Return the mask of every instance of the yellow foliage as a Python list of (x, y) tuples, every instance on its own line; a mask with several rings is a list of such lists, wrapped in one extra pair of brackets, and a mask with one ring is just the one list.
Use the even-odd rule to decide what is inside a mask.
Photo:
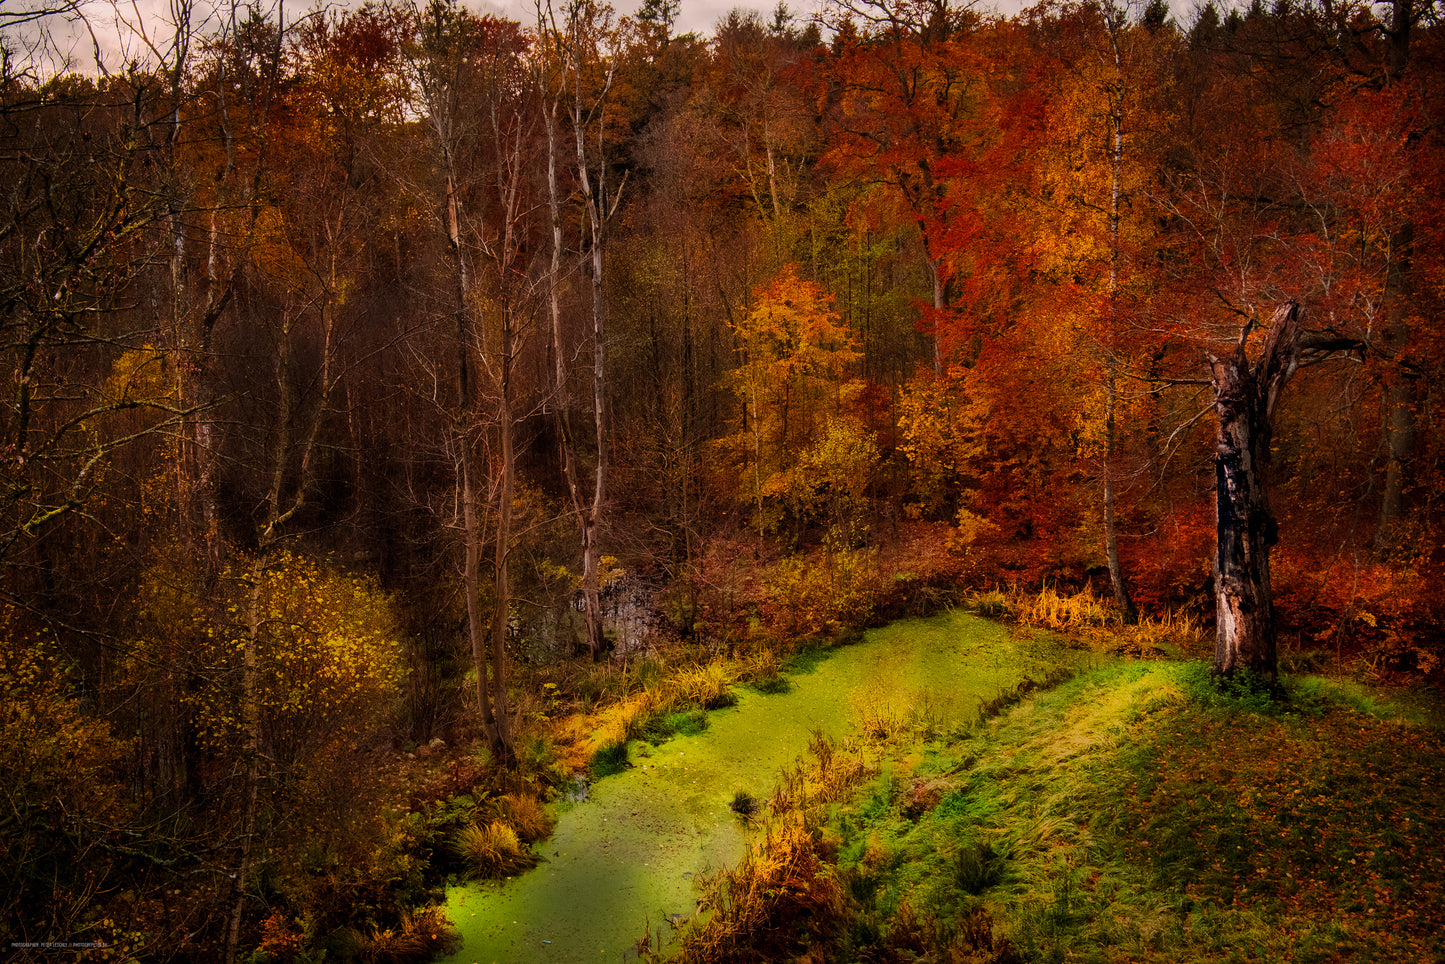
[(983, 431), (992, 407), (985, 389), (968, 383), (968, 373), (952, 369), (942, 379), (927, 373), (912, 381), (901, 391), (899, 401), (900, 449), (908, 460), (913, 474), (913, 487), (926, 509), (933, 510), (946, 503), (987, 452)]
[[(1161, 154), (1147, 139), (1163, 127), (1159, 112), (1169, 85), (1162, 40), (1139, 24), (1119, 30), (1114, 39), (1118, 57), (1085, 50), (1070, 70), (1060, 72), (1047, 145), (1041, 166), (1040, 267), (1061, 277), (1101, 277), (1105, 267), (1111, 264), (1115, 243), (1122, 252), (1137, 252), (1148, 244), (1155, 231), (1142, 206), (1131, 202), (1149, 190)], [(1115, 191), (1119, 213), (1117, 242), (1111, 236)], [(1097, 50), (1108, 50), (1111, 41), (1102, 35), (1089, 38)], [(1136, 282), (1127, 272), (1117, 282), (1125, 288)]]
[[(12, 609), (0, 607), (0, 784), (7, 790), (7, 814), (18, 819), (8, 832), (29, 831), (32, 815), (39, 816), (45, 827), (58, 834), (78, 820), (119, 823), (120, 788), (112, 770), (126, 752), (126, 747), (114, 739), (105, 721), (93, 719), (82, 711), (79, 700), (69, 693), (66, 667), (46, 640), (17, 629)], [(77, 800), (86, 801), (74, 818), (65, 816)]]
[(842, 550), (849, 549), (862, 542), (867, 530), (868, 490), (880, 457), (874, 437), (858, 419), (834, 416), (828, 420), (820, 438), (800, 456), (798, 468), (802, 477), (800, 512), (821, 517), (828, 530), (825, 544), (830, 548)]
[(610, 555), (602, 555), (599, 561), (598, 581), (600, 587), (605, 588), (626, 577), (626, 569), (620, 566), (618, 558)]
[(857, 394), (860, 386), (848, 374), (858, 356), (851, 333), (831, 308), (831, 298), (817, 285), (799, 278), (795, 266), (787, 265), (771, 283), (757, 290), (755, 308), (732, 326), (743, 362), (725, 381), (742, 408), (737, 432), (719, 441), (718, 450), (735, 476), (739, 501), (753, 503), (759, 514), (758, 525), (766, 525), (764, 501), (795, 499), (804, 480), (797, 472), (798, 454), (819, 443), (831, 422)]
[(293, 292), (304, 291), (310, 282), (311, 273), (305, 260), (292, 244), (289, 225), (281, 208), (270, 206), (261, 209), (257, 216), (255, 231), (255, 242), (251, 252), (253, 263), (265, 274)]
[(829, 845), (821, 830), (798, 811), (790, 811), (769, 822), (740, 862), (731, 869), (720, 870), (701, 882), (700, 914), (682, 930), (676, 959), (690, 964), (739, 959), (756, 957), (760, 948), (767, 959), (781, 959), (782, 953), (765, 953), (794, 946), (800, 927), (828, 927), (842, 917), (847, 902), (842, 882), (826, 855)]
[(141, 586), (141, 609), (156, 639), (141, 650), (174, 651), (181, 641), (199, 651), (191, 653), (209, 679), (237, 681), (226, 687), (207, 687), (188, 693), (191, 713), (204, 740), (216, 748), (237, 744), (247, 716), (240, 682), (249, 650), (253, 665), (251, 700), (268, 754), (282, 766), (320, 764), (354, 747), (387, 709), (406, 671), (391, 601), (370, 579), (343, 573), (296, 554), (283, 551), (259, 566), (236, 564), (223, 571), (214, 590), (208, 591), (184, 564), (171, 559), (149, 570)]
[(786, 639), (833, 632), (844, 626), (857, 626), (864, 622), (871, 610), (876, 572), (876, 553), (870, 550), (830, 552), (820, 559), (786, 558), (765, 572), (766, 599), (762, 614), (772, 632)]
[(946, 545), (949, 551), (961, 554), (965, 552), (981, 538), (985, 537), (996, 530), (997, 526), (984, 517), (976, 514), (965, 507), (959, 509), (956, 515), (956, 525), (946, 538)]
[[(129, 804), (131, 796), (119, 779), (124, 763), (135, 754), (132, 746), (115, 738), (106, 722), (89, 715), (75, 689), (74, 670), (51, 637), (23, 625), (9, 606), (0, 604), (0, 782), (4, 800), (0, 816), (0, 892), (5, 895), (0, 930), (19, 913), (35, 933), (73, 934), (80, 919), (98, 904), (97, 894), (118, 886), (109, 847), (131, 843), (124, 829), (137, 825)], [(109, 928), (111, 921), (86, 918), (84, 940), (101, 939), (131, 953), (141, 946), (129, 931)]]
[(161, 401), (175, 398), (175, 384), (167, 378), (167, 353), (148, 344), (123, 352), (113, 363), (110, 375), (106, 381), (101, 393), (104, 400), (112, 404), (131, 401)]

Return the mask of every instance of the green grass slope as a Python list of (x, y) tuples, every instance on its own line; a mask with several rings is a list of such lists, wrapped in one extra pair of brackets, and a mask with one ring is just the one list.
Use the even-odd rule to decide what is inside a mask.
[(758, 848), (786, 838), (793, 866), (803, 845), (819, 859), (806, 879), (791, 878), (784, 887), (824, 892), (826, 901), (795, 894), (754, 912), (751, 937), (721, 941), (701, 922), (683, 933), (681, 956), (686, 960), (915, 961), (1445, 961), (1445, 735), (1427, 713), (1347, 685), (1314, 678), (1290, 681), (1282, 698), (1218, 693), (1201, 664), (1127, 662), (1094, 671), (1026, 699), (973, 730), (895, 732), (862, 753), (877, 774), (843, 802), (800, 804), (802, 811), (772, 817), (791, 832), (763, 834)]

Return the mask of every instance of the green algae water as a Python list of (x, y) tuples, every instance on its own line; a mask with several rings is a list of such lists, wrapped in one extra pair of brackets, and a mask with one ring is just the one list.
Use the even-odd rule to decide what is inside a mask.
[(1051, 667), (1080, 658), (1049, 638), (1013, 635), (1007, 628), (958, 612), (902, 622), (868, 632), (861, 642), (834, 650), (805, 669), (790, 673), (791, 691), (768, 696), (739, 687), (737, 706), (711, 713), (709, 729), (695, 736), (678, 736), (659, 746), (633, 745), (629, 770), (596, 782), (587, 799), (560, 812), (554, 835), (537, 846), (544, 859), (538, 867), (510, 880), (452, 887), (446, 910), (464, 938), (460, 949), (444, 964), (561, 964), (634, 960), (644, 930), (669, 932), (669, 919), (691, 916), (695, 906), (694, 879), (708, 871), (733, 864), (744, 854), (745, 830), (728, 805), (739, 789), (766, 800), (778, 773), (804, 752), (814, 728), (840, 739), (855, 731), (866, 716), (926, 714), (943, 724), (971, 719), (981, 703), (1029, 675), (1040, 679)]

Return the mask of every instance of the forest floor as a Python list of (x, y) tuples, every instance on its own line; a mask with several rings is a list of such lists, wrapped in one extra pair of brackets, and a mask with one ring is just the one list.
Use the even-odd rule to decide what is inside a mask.
[(747, 860), (712, 879), (700, 916), (684, 927), (671, 953), (686, 961), (904, 962), (909, 961), (1445, 961), (1445, 735), (1438, 698), (1424, 691), (1374, 688), (1342, 678), (1287, 676), (1282, 693), (1220, 692), (1199, 660), (1112, 661), (1050, 688), (1007, 693), (970, 728), (940, 727), (913, 714), (865, 734), (880, 762), (845, 794), (834, 787), (847, 747), (813, 748), (791, 792), (776, 792)]

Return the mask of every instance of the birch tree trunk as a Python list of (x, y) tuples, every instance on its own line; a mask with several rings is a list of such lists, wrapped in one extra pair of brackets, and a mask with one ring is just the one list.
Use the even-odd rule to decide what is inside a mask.
[[(1102, 470), (1103, 484), (1103, 503), (1107, 561), (1116, 604), (1125, 623), (1131, 625), (1138, 621), (1138, 613), (1130, 595), (1120, 558), (1117, 519), (1117, 497), (1112, 470), (1116, 436), (1117, 378), (1117, 361), (1110, 346), (1105, 344), (1106, 366), (1105, 382), (1106, 398), (1105, 433)], [(1118, 293), (1121, 253), (1120, 232), (1124, 150), (1124, 114), (1123, 93), (1125, 78), (1118, 36), (1121, 25), (1111, 11), (1106, 16), (1116, 84), (1108, 93), (1111, 136), (1110, 166), (1111, 174), (1109, 219), (1110, 259), (1108, 290), (1112, 324)]]
[(1119, 549), (1117, 517), (1117, 499), (1112, 470), (1116, 429), (1117, 377), (1114, 358), (1110, 355), (1107, 363), (1106, 382), (1106, 408), (1104, 449), (1102, 459), (1103, 491), (1103, 508), (1106, 543), (1106, 557), (1116, 605), (1125, 623), (1131, 625), (1138, 621), (1138, 612), (1132, 600), (1122, 566)]

